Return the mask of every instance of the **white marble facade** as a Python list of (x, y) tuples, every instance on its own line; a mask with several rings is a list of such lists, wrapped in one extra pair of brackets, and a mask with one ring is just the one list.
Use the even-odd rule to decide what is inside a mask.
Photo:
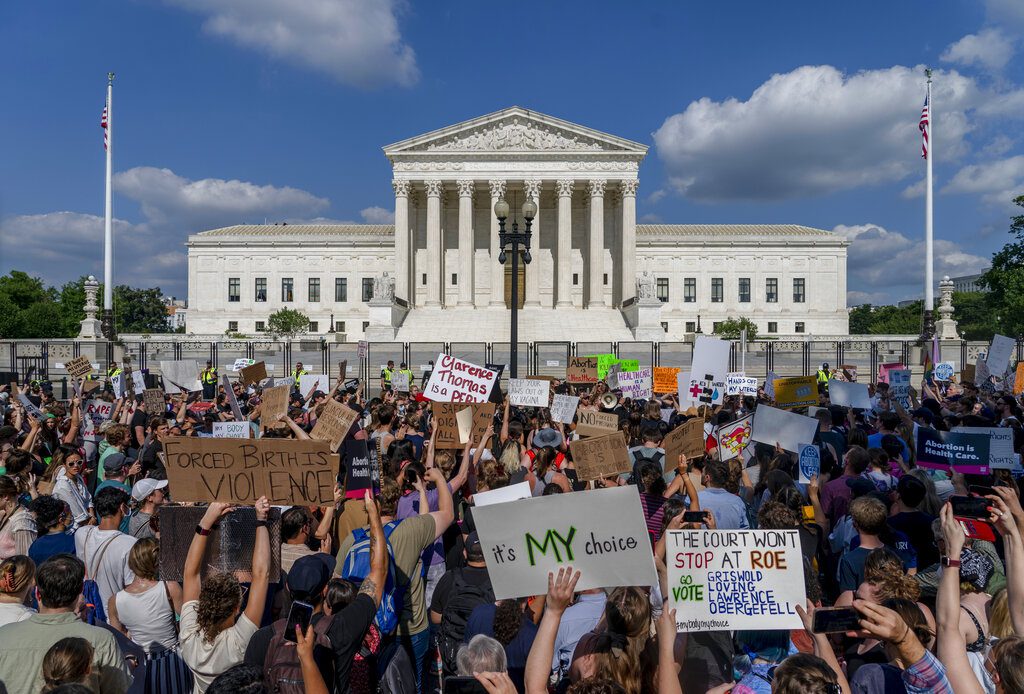
[[(252, 335), (271, 312), (285, 306), (304, 311), (321, 334), (329, 331), (331, 314), (350, 339), (361, 339), (370, 316), (361, 285), (386, 271), (394, 278), (396, 299), (425, 314), (506, 308), (506, 270), (498, 261), (498, 224), (492, 210), (497, 198), (504, 196), (523, 229), (520, 209), (527, 196), (537, 201), (539, 211), (533, 225), (532, 262), (525, 270), (524, 316), (552, 310), (598, 310), (602, 316), (633, 303), (638, 273), (647, 270), (668, 284), (668, 298), (660, 312), (667, 339), (678, 339), (699, 312), (705, 332), (726, 315), (745, 315), (782, 335), (800, 332), (846, 335), (846, 243), (828, 232), (795, 226), (636, 225), (638, 170), (647, 146), (516, 107), (388, 145), (383, 149), (393, 168), (395, 225), (245, 225), (203, 232), (189, 237), (189, 334), (217, 335), (234, 326), (242, 333)], [(764, 294), (767, 278), (778, 275), (779, 301), (769, 302)], [(736, 291), (740, 278), (750, 275), (751, 302), (740, 302)], [(805, 277), (805, 301), (793, 301), (793, 278)], [(712, 301), (712, 280), (720, 275), (725, 285), (721, 302)], [(684, 283), (696, 281), (695, 301), (684, 300)], [(282, 279), (293, 279), (292, 301), (284, 301)], [(266, 279), (266, 301), (255, 300), (260, 278)], [(399, 339), (443, 340), (437, 335), (419, 337), (406, 331)], [(344, 277), (347, 294), (335, 294), (336, 281)], [(310, 286), (310, 279), (319, 280), (319, 298)], [(599, 335), (586, 334), (577, 339), (600, 339)]]

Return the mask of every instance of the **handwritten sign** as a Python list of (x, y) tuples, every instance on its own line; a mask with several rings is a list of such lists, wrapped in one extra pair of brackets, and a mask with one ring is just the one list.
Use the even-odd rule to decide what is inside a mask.
[(676, 367), (653, 367), (653, 392), (662, 394), (673, 393), (678, 389), (677, 377), (681, 369)]
[(424, 390), (424, 396), (431, 400), (442, 402), (486, 402), (498, 377), (498, 373), (494, 370), (479, 366), (443, 353), (439, 353), (435, 362), (435, 367)]
[(561, 394), (554, 394), (550, 409), (550, 413), (553, 420), (562, 423), (569, 424), (572, 422), (577, 410), (580, 397)]
[(146, 412), (150, 415), (162, 415), (167, 411), (164, 393), (161, 389), (145, 389), (143, 392), (143, 400)]
[(911, 407), (910, 391), (911, 373), (909, 369), (890, 369), (888, 372), (889, 394), (891, 399), (898, 401), (904, 408), (909, 410)]
[(267, 378), (266, 364), (261, 361), (240, 369), (242, 385), (257, 384)]
[(337, 451), (342, 442), (345, 438), (358, 417), (359, 413), (351, 408), (332, 399), (328, 399), (325, 403), (310, 434), (311, 439), (327, 441), (332, 451)]
[(751, 440), (774, 446), (778, 442), (785, 451), (798, 452), (801, 443), (813, 440), (818, 427), (818, 421), (813, 418), (760, 404), (756, 409), (752, 425)]
[(246, 439), (250, 438), (251, 428), (248, 421), (229, 421), (225, 422), (213, 422), (212, 427), (212, 434), (213, 438), (227, 438)]
[(584, 481), (610, 477), (632, 470), (632, 465), (623, 433), (617, 431), (611, 435), (574, 440), (569, 444), (578, 479)]
[(665, 451), (665, 469), (673, 469), (677, 463), (681, 453), (689, 459), (700, 457), (705, 453), (704, 419), (695, 417), (688, 420), (678, 427), (668, 433), (665, 437), (662, 444)]
[(809, 483), (812, 476), (820, 474), (820, 451), (817, 446), (810, 444), (800, 444), (798, 453), (799, 465), (799, 477), (798, 481), (801, 483)]
[(795, 606), (805, 606), (806, 597), (799, 537), (797, 530), (674, 530), (667, 533), (666, 544), (670, 598), (677, 614), (677, 632), (688, 632), (738, 630), (798, 629), (803, 627)]
[(598, 380), (598, 362), (596, 357), (570, 357), (568, 365), (566, 368), (566, 381), (572, 384), (595, 384)]
[(739, 456), (751, 440), (753, 415), (749, 414), (734, 422), (716, 427), (713, 434), (718, 447), (719, 459), (723, 461)]
[(818, 395), (816, 379), (813, 375), (796, 377), (777, 378), (774, 383), (775, 393), (774, 401), (779, 408), (788, 409), (818, 405)]
[(526, 407), (548, 407), (549, 403), (550, 388), (548, 380), (542, 380), (519, 378), (510, 378), (509, 383), (509, 397), (512, 405)]
[(460, 449), (465, 444), (460, 442), (458, 423), (456, 416), (459, 411), (472, 408), (473, 414), (473, 420), (472, 441), (477, 441), (483, 436), (487, 428), (493, 422), (495, 407), (495, 403), (479, 403), (475, 404), (465, 403), (433, 402), (431, 406), (433, 425), (437, 430), (435, 445), (437, 449)]
[(871, 409), (872, 405), (868, 385), (864, 383), (850, 383), (834, 379), (829, 382), (828, 396), (831, 404), (839, 406), (861, 409)]
[(623, 371), (618, 374), (618, 384), (623, 396), (635, 399), (649, 399), (653, 396), (652, 387), (652, 378), (651, 369), (641, 369), (641, 370), (630, 372)]
[(410, 379), (408, 374), (397, 371), (392, 374), (391, 384), (393, 389), (397, 392), (409, 392), (410, 388)]
[(65, 368), (69, 376), (73, 378), (81, 378), (91, 373), (92, 369), (92, 364), (87, 356), (79, 356), (65, 363)]
[(604, 413), (591, 410), (579, 409), (577, 415), (578, 417), (576, 431), (581, 437), (596, 436), (603, 436), (613, 432), (618, 431), (618, 424), (619, 420), (617, 415), (612, 413)]
[(746, 377), (744, 372), (733, 372), (726, 375), (726, 395), (757, 396), (758, 386), (758, 382), (757, 378), (751, 377)]
[(547, 591), (548, 574), (570, 564), (582, 572), (576, 590), (636, 585), (643, 586), (653, 585), (658, 581), (638, 491), (634, 485), (526, 499), (474, 508), (473, 517), (479, 536), (496, 600), (543, 594)]
[(275, 428), (281, 417), (287, 414), (288, 408), (288, 401), (291, 388), (288, 384), (264, 389), (260, 417), (261, 431), (270, 428)]
[(955, 372), (955, 368), (953, 362), (939, 362), (934, 366), (933, 376), (936, 381), (948, 382), (952, 378)]
[(266, 438), (255, 440), (180, 437), (170, 437), (163, 444), (168, 478), (177, 501), (204, 502), (220, 501), (251, 505), (262, 496), (266, 496), (272, 505), (333, 505), (333, 492), (338, 466), (337, 456), (332, 455), (325, 441)]
[(949, 471), (950, 466), (956, 466), (958, 473), (988, 475), (990, 455), (990, 437), (983, 434), (944, 432), (918, 426), (917, 433), (917, 462), (918, 466)]

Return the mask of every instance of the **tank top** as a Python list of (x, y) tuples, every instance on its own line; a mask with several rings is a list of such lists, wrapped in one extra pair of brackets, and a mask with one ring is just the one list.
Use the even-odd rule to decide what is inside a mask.
[(151, 588), (141, 593), (135, 594), (122, 590), (115, 594), (115, 602), (119, 620), (127, 629), (133, 642), (137, 643), (149, 654), (176, 649), (178, 641), (175, 625), (175, 618), (163, 580), (159, 581)]

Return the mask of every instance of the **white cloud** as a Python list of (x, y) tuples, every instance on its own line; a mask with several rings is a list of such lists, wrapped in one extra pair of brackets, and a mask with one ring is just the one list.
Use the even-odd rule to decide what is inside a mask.
[(364, 209), (360, 211), (360, 215), (366, 223), (373, 224), (394, 224), (394, 211), (377, 206), (373, 206)]
[[(919, 168), (920, 136), (917, 125), (924, 93), (923, 69), (900, 66), (845, 75), (833, 66), (802, 66), (788, 73), (775, 75), (756, 89), (747, 101), (731, 98), (718, 102), (706, 97), (690, 103), (684, 111), (668, 117), (654, 135), (658, 156), (665, 162), (672, 185), (686, 197), (705, 201), (785, 199), (816, 195), (901, 180)], [(981, 91), (972, 79), (951, 71), (936, 73), (935, 98), (943, 104), (935, 126), (942, 131), (943, 156), (947, 161), (963, 155), (968, 149), (965, 137), (973, 128), (967, 113), (992, 96)]]
[(941, 191), (945, 193), (957, 193), (980, 194), (985, 202), (998, 205), (1012, 205), (1012, 200), (1024, 191), (1024, 154), (1012, 157), (965, 166), (958, 171), (950, 182)]
[(138, 202), (151, 227), (169, 227), (178, 232), (192, 232), (219, 226), (242, 223), (262, 223), (265, 218), (276, 221), (293, 216), (309, 216), (329, 206), (329, 200), (296, 188), (254, 184), (246, 181), (211, 178), (192, 180), (179, 176), (169, 169), (160, 169), (152, 167), (136, 167), (114, 175), (115, 191)]
[(165, 0), (171, 4), (206, 16), (202, 29), (211, 34), (226, 37), (238, 44), (296, 64), (326, 73), (345, 84), (360, 87), (372, 87), (384, 84), (412, 85), (418, 81), (419, 73), (413, 49), (403, 42), (396, 15), (402, 0)]
[(1002, 69), (1012, 57), (1014, 53), (1013, 41), (997, 28), (986, 28), (975, 34), (969, 34), (950, 45), (940, 57), (941, 61), (970, 66), (979, 66), (995, 71)]
[[(849, 290), (848, 301), (851, 305), (863, 303), (879, 303), (879, 297), (901, 295), (920, 296), (923, 292), (925, 269), (925, 252), (923, 238), (911, 238), (897, 231), (891, 231), (871, 223), (859, 225), (838, 225), (832, 231), (850, 241), (847, 266)], [(981, 271), (989, 266), (989, 259), (966, 252), (955, 242), (937, 238), (934, 242), (934, 275), (936, 281), (944, 275), (957, 276)], [(863, 297), (874, 297), (869, 301), (863, 301)]]

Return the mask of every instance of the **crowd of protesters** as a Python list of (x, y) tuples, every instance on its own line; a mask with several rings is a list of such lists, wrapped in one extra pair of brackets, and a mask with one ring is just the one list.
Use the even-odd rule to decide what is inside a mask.
[[(553, 392), (580, 395), (580, 408), (614, 413), (628, 442), (633, 471), (594, 482), (579, 482), (568, 443), (577, 438), (576, 423), (555, 422), (546, 408), (516, 408), (498, 392), (494, 422), (461, 449), (439, 449), (429, 403), (409, 377), (411, 393), (393, 391), (391, 364), (381, 375), (381, 397), (366, 399), (363, 384), (341, 381), (303, 394), (298, 389), (301, 364), (292, 372), (289, 411), (276, 422), (261, 421), (261, 387), (232, 383), (233, 399), (208, 369), (197, 375), (203, 389), (165, 397), (161, 411), (148, 411), (141, 396), (115, 397), (109, 378), (86, 398), (110, 402), (112, 414), (105, 422), (88, 421), (81, 397), (57, 400), (46, 381), (0, 386), (0, 691), (15, 693), (429, 692), (714, 693), (1024, 693), (1024, 514), (1018, 475), (1002, 468), (984, 476), (918, 467), (915, 446), (918, 428), (997, 427), (1011, 429), (1014, 452), (1024, 449), (1020, 398), (996, 384), (922, 382), (909, 408), (890, 398), (886, 383), (870, 384), (872, 409), (847, 409), (828, 402), (829, 373), (819, 374), (818, 446), (821, 473), (800, 484), (795, 454), (756, 442), (726, 461), (709, 435), (704, 456), (668, 460), (662, 442), (668, 432), (699, 415), (712, 431), (772, 403), (762, 387), (757, 397), (730, 396), (714, 407), (684, 408), (673, 394), (636, 402), (600, 383), (581, 389), (555, 379)], [(173, 529), (192, 537), (179, 581), (161, 578), (161, 511), (180, 501), (168, 481), (162, 449), (169, 437), (211, 437), (215, 422), (234, 420), (232, 398), (256, 435), (306, 440), (329, 399), (350, 407), (360, 415), (346, 438), (365, 441), (380, 484), (358, 496), (347, 493), (341, 467), (333, 506), (272, 509), (264, 497), (256, 503), (251, 569), (228, 574), (206, 567), (208, 537), (237, 509), (221, 502), (207, 505), (196, 529)], [(660, 584), (576, 591), (580, 573), (567, 566), (549, 576), (548, 594), (496, 600), (473, 516), (474, 494), (526, 481), (534, 496), (578, 493), (596, 486), (638, 485)], [(799, 610), (805, 629), (679, 633), (666, 591), (665, 532), (682, 528), (798, 530), (807, 603)], [(815, 613), (833, 606), (854, 608), (857, 622), (841, 633), (815, 633)], [(988, 518), (975, 521), (970, 537), (952, 511), (951, 497), (983, 497)], [(308, 628), (288, 629), (296, 604), (311, 611)], [(701, 523), (684, 522), (686, 512), (703, 511)], [(280, 528), (280, 546), (271, 546), (270, 525)], [(281, 580), (271, 581), (271, 565), (280, 565)]]

